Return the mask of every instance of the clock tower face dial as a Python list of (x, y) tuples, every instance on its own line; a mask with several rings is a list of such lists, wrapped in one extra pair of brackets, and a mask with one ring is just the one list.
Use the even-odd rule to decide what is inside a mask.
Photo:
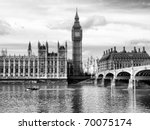
[(80, 37), (80, 32), (75, 32), (75, 37)]

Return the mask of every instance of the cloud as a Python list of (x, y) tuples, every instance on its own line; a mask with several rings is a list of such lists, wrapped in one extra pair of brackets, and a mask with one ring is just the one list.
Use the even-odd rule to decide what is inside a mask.
[[(83, 42), (84, 46), (88, 45), (102, 45), (106, 43), (114, 44), (116, 42), (118, 43), (124, 41), (140, 38), (149, 39), (150, 30), (150, 26), (149, 11), (150, 0), (54, 0), (12, 0), (1, 0), (0, 9), (0, 16), (6, 20), (5, 26), (0, 24), (0, 35), (13, 34), (2, 37), (1, 35), (1, 43), (14, 42), (21, 44), (28, 41), (47, 40), (57, 41), (58, 40), (63, 41), (71, 39), (71, 29), (73, 25), (75, 13), (75, 8), (78, 7), (81, 25), (83, 29), (83, 31), (86, 30), (83, 35)], [(11, 33), (11, 27), (14, 30)], [(138, 10), (131, 10), (136, 9)]]
[(132, 45), (138, 46), (145, 45), (149, 45), (150, 44), (150, 40), (146, 39), (137, 39), (129, 41), (128, 40), (127, 44)]
[(67, 19), (62, 19), (64, 20), (59, 20), (54, 23), (49, 23), (45, 26), (52, 30), (65, 30), (70, 31), (72, 27), (73, 23), (72, 21)]
[(0, 20), (0, 35), (6, 35), (10, 34), (11, 30), (11, 28), (10, 24), (9, 24), (5, 21), (4, 20)]
[(112, 6), (118, 8), (126, 8), (129, 9), (127, 8), (134, 9), (140, 9), (149, 8), (150, 10), (150, 1), (148, 0), (105, 0), (104, 3), (106, 5)]
[(82, 23), (82, 25), (84, 29), (88, 29), (93, 28), (99, 26), (104, 26), (108, 23), (107, 22), (104, 16), (93, 16), (89, 18)]
[(150, 30), (150, 26), (143, 23), (141, 23), (138, 21), (125, 21), (125, 19), (123, 20), (111, 20), (107, 19), (103, 16), (93, 16), (89, 18), (84, 21), (83, 20), (82, 27), (85, 29), (96, 29), (96, 27), (105, 26), (111, 24), (113, 24), (117, 26), (117, 25), (121, 26), (120, 25), (124, 26), (128, 25), (126, 26), (130, 26), (144, 29), (145, 30)]
[(111, 24), (122, 25), (124, 26), (125, 25), (134, 27), (139, 28), (146, 30), (150, 30), (150, 26), (145, 24), (139, 23), (135, 21), (136, 22), (127, 21), (129, 22), (125, 21), (111, 21), (107, 23)]
[[(92, 29), (99, 26), (104, 26), (108, 23), (107, 22), (104, 16), (91, 16), (91, 17), (82, 21), (80, 21), (80, 23), (84, 30), (87, 29)], [(63, 19), (65, 20), (60, 20), (55, 23), (51, 24), (49, 24), (46, 26), (50, 29), (54, 30), (56, 29), (61, 30), (65, 30), (70, 31), (73, 25), (73, 22), (75, 21), (68, 19)]]

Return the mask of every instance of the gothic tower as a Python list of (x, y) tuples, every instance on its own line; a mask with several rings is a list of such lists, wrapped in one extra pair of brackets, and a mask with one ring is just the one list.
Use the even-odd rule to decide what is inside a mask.
[(73, 61), (73, 74), (74, 76), (78, 76), (82, 74), (82, 27), (80, 25), (78, 13), (77, 9), (76, 12), (74, 24), (72, 28), (72, 42), (73, 46), (72, 51), (73, 51), (72, 55)]
[(47, 41), (45, 46), (44, 43), (42, 46), (40, 42), (38, 42), (38, 50), (39, 64), (39, 71), (40, 75), (38, 76), (43, 77), (46, 75), (47, 75), (47, 62), (48, 48), (48, 43)]

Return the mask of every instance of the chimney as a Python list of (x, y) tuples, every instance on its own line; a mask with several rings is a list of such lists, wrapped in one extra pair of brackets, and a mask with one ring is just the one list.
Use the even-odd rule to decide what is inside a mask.
[(134, 53), (137, 53), (136, 47), (134, 47)]
[(123, 49), (124, 54), (126, 51), (124, 46)]
[(116, 47), (115, 45), (114, 50), (115, 54), (117, 52)]
[(104, 50), (103, 55), (105, 55), (105, 51)]
[(140, 53), (140, 48), (138, 48), (138, 52)]
[(147, 52), (145, 51), (145, 47), (143, 47), (143, 53)]

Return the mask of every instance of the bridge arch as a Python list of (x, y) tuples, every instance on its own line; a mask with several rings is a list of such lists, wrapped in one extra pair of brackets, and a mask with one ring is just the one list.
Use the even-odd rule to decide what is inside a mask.
[(135, 73), (135, 77), (136, 79), (145, 80), (150, 80), (150, 69), (145, 69), (147, 70), (140, 70)]
[(134, 71), (134, 76), (135, 76), (140, 72), (145, 71), (145, 72), (150, 70), (150, 66), (149, 68), (145, 67), (141, 67), (143, 68), (137, 69)]
[(101, 79), (105, 76), (103, 74), (99, 74), (98, 77), (98, 79)]
[(139, 88), (150, 88), (150, 69), (145, 69), (147, 70), (140, 70), (135, 73), (136, 87)]
[(116, 77), (117, 75), (117, 79), (130, 79), (131, 74), (129, 72), (125, 71), (120, 71), (122, 72), (117, 73)]
[(105, 78), (113, 79), (114, 75), (113, 73), (107, 73), (105, 76)]
[(127, 68), (128, 69), (124, 70), (121, 69), (116, 72), (116, 76), (120, 73), (125, 72), (130, 74), (131, 76), (131, 69)]

